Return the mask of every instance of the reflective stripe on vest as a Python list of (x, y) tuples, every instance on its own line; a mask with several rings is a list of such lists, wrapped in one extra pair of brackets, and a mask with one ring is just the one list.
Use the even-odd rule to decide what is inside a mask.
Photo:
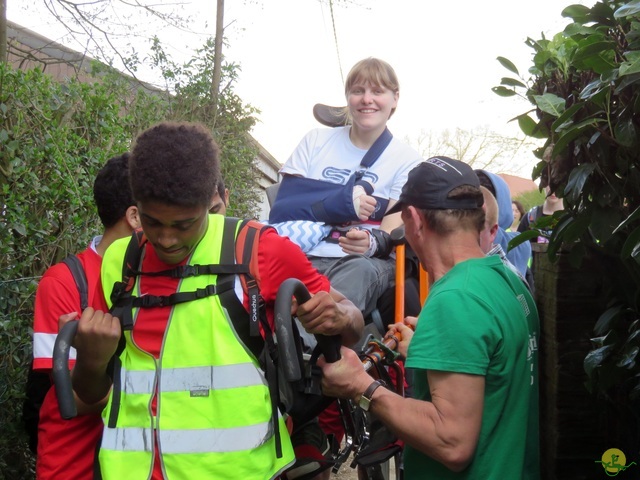
[[(102, 475), (104, 480), (147, 479), (151, 475), (156, 441), (165, 478), (221, 478), (238, 480), (274, 478), (295, 460), (284, 422), (280, 419), (283, 453), (280, 459), (275, 458), (274, 433), (270, 421), (272, 413), (268, 386), (256, 360), (239, 341), (232, 324), (217, 295), (175, 305), (171, 309), (160, 355), (158, 360), (136, 347), (129, 331), (125, 331), (126, 347), (120, 355), (121, 367), (114, 376), (121, 388), (119, 408), (115, 409), (114, 428), (107, 428), (114, 399), (110, 398), (103, 414), (105, 426), (99, 457)], [(211, 215), (206, 232), (187, 264), (219, 264), (224, 217)], [(115, 242), (106, 252), (103, 261), (102, 279), (107, 299), (114, 282), (122, 280), (122, 266), (128, 240)], [(217, 283), (217, 276), (206, 274), (182, 279), (178, 287), (178, 292), (190, 292), (207, 285)], [(157, 417), (151, 416), (151, 403), (157, 393)], [(138, 278), (133, 290), (135, 296), (140, 295)]]
[[(217, 366), (176, 368), (163, 370), (158, 388), (158, 392), (175, 392), (186, 391), (193, 395), (201, 391), (218, 390), (252, 386), (265, 385), (264, 379), (257, 371), (253, 363)], [(123, 367), (121, 373), (122, 391), (131, 394), (150, 394), (154, 393), (155, 372), (146, 370), (138, 371), (130, 371)]]
[[(212, 452), (222, 453), (247, 450), (261, 446), (265, 438), (270, 438), (273, 434), (270, 421), (256, 425), (227, 429), (175, 430), (163, 430), (159, 431), (163, 454), (207, 453)], [(152, 452), (152, 440), (153, 430), (149, 428), (142, 428), (130, 427), (104, 430), (101, 447), (109, 450), (122, 451)]]

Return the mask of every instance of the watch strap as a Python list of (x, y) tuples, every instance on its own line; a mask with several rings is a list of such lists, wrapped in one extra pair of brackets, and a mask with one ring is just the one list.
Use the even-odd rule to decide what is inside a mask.
[(367, 412), (369, 410), (372, 397), (375, 391), (380, 387), (386, 385), (382, 380), (378, 379), (372, 382), (361, 396), (359, 401), (358, 406)]

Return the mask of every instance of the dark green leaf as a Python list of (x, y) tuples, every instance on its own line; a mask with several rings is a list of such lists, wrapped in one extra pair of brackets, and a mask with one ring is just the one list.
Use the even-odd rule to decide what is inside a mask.
[(634, 330), (627, 339), (627, 343), (630, 343), (634, 341), (639, 337), (640, 337), (640, 330)]
[(589, 8), (583, 5), (579, 5), (575, 4), (576, 5), (571, 5), (563, 9), (561, 13), (563, 17), (571, 18), (575, 21), (579, 23), (585, 21), (588, 17), (590, 10)]
[(587, 26), (577, 23), (573, 23), (566, 26), (564, 32), (567, 36), (586, 35), (593, 33), (594, 29), (593, 27)]
[(596, 42), (590, 43), (583, 47), (582, 46), (582, 42), (579, 47), (576, 51), (574, 57), (574, 61), (578, 62), (585, 61), (588, 57), (598, 56), (604, 52), (610, 51), (615, 52), (615, 43), (610, 41), (600, 41)]
[(617, 19), (635, 15), (640, 11), (640, 1), (636, 0), (631, 0), (633, 1), (627, 3), (623, 5), (614, 12), (614, 18)]
[(577, 243), (572, 246), (569, 252), (569, 256), (568, 261), (571, 266), (576, 269), (580, 269), (582, 265), (582, 262), (586, 254), (586, 250), (583, 243)]
[(606, 345), (588, 353), (584, 361), (584, 369), (587, 374), (591, 375), (594, 370), (602, 365), (602, 364), (610, 355), (612, 353), (613, 347), (612, 345)]
[(633, 368), (635, 365), (635, 360), (637, 355), (640, 350), (640, 347), (636, 346), (632, 346), (627, 349), (623, 353), (621, 358), (616, 365), (621, 368)]
[(627, 217), (621, 224), (617, 226), (613, 233), (617, 233), (618, 231), (623, 229), (627, 227), (629, 224), (634, 222), (638, 219), (640, 218), (640, 207), (637, 207), (632, 214)]
[(635, 250), (640, 244), (640, 226), (631, 232), (626, 239), (622, 248), (620, 252), (620, 257), (623, 259), (630, 258)]
[(571, 141), (572, 141), (581, 135), (589, 131), (588, 127), (592, 127), (600, 123), (606, 122), (606, 120), (597, 118), (599, 119), (588, 119), (575, 125), (564, 132), (558, 139), (555, 144), (553, 151), (554, 156), (561, 154)]
[(617, 142), (621, 145), (626, 147), (630, 147), (637, 143), (637, 132), (632, 119), (631, 118), (626, 120), (621, 120), (615, 125), (614, 132), (615, 138)]
[(536, 138), (546, 138), (549, 136), (545, 126), (543, 124), (537, 123), (529, 115), (525, 114), (517, 117), (517, 120), (520, 128), (525, 135), (530, 136)]
[(564, 190), (564, 195), (567, 197), (571, 204), (576, 204), (579, 197), (582, 193), (583, 188), (586, 181), (596, 168), (596, 164), (591, 163), (580, 165), (572, 170)]
[(500, 56), (498, 57), (497, 58), (498, 62), (505, 68), (519, 76), (519, 73), (516, 67), (511, 61), (504, 57)]
[(533, 95), (533, 99), (540, 110), (551, 115), (555, 117), (559, 117), (563, 113), (565, 109), (565, 99), (549, 93), (546, 93), (542, 95)]
[(533, 136), (535, 129), (536, 131), (537, 123), (528, 115), (519, 115), (517, 119), (519, 126), (523, 133), (528, 136)]
[(527, 88), (525, 84), (520, 81), (516, 79), (505, 77), (504, 76), (501, 80), (501, 85), (505, 85), (514, 87), (518, 87)]
[(509, 89), (505, 87), (502, 86), (492, 87), (492, 91), (498, 95), (502, 97), (510, 97), (516, 95), (516, 93), (513, 89)]
[(508, 244), (508, 250), (510, 250), (525, 242), (538, 237), (540, 233), (536, 230), (529, 230), (522, 232), (516, 236), (511, 239)]
[[(578, 102), (573, 105), (564, 111), (564, 113), (554, 121), (551, 128), (554, 132), (559, 130), (561, 126), (565, 128), (573, 122), (572, 118), (576, 112), (580, 110), (585, 104), (585, 102)], [(567, 125), (563, 124), (567, 123)]]
[(620, 77), (633, 74), (640, 73), (640, 52), (636, 51), (628, 51), (623, 54), (627, 60), (627, 61), (620, 64), (619, 69), (619, 75)]
[(633, 258), (636, 263), (640, 265), (640, 244), (639, 244), (635, 246), (631, 253), (630, 257)]
[(603, 207), (595, 207), (591, 216), (590, 225), (590, 229), (595, 238), (602, 242), (606, 242), (611, 237), (615, 225), (617, 225), (619, 221), (620, 213), (615, 209), (610, 206)]
[(566, 221), (558, 224), (552, 235), (552, 239), (557, 230), (557, 236), (561, 238), (564, 243), (571, 243), (580, 239), (588, 230), (591, 225), (590, 219), (586, 216), (579, 216), (573, 217)]
[(26, 228), (24, 224), (14, 224), (11, 226), (13, 229), (13, 230), (22, 236), (26, 236), (27, 233)]
[(608, 86), (608, 83), (603, 83), (600, 79), (596, 79), (585, 86), (580, 93), (579, 98), (582, 100), (588, 100), (599, 92), (604, 88)]

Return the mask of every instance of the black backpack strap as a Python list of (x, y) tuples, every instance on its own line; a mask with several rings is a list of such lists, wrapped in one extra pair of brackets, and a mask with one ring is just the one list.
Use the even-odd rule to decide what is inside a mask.
[(121, 401), (121, 381), (120, 377), (121, 367), (119, 357), (126, 346), (126, 340), (124, 334), (125, 330), (133, 330), (133, 314), (130, 305), (133, 287), (135, 283), (135, 276), (131, 273), (139, 269), (143, 248), (146, 238), (141, 230), (136, 230), (132, 234), (125, 253), (122, 270), (122, 281), (114, 283), (110, 296), (112, 304), (110, 313), (119, 318), (122, 332), (117, 349), (108, 366), (107, 372), (112, 379), (112, 394), (111, 407), (106, 425), (110, 428), (115, 428)]
[(244, 274), (241, 280), (249, 298), (249, 323), (251, 336), (260, 336), (259, 326), (260, 318), (260, 309), (264, 310), (264, 302), (260, 294), (258, 281), (255, 276), (256, 272), (251, 269), (252, 261), (257, 271), (257, 244), (255, 243), (256, 237), (259, 237), (263, 227), (255, 228), (255, 224), (249, 224), (250, 220), (245, 220), (241, 225), (237, 240), (239, 242), (244, 242), (244, 245), (236, 245), (236, 261), (247, 268), (248, 272)]
[(79, 259), (76, 255), (72, 254), (64, 258), (62, 261), (70, 270), (80, 296), (80, 303), (82, 312), (88, 307), (88, 284), (85, 271)]
[[(219, 276), (217, 283), (221, 289), (225, 289), (220, 295), (221, 303), (228, 313), (234, 329), (239, 339), (258, 361), (261, 358), (265, 343), (256, 324), (256, 335), (250, 319), (251, 314), (247, 312), (243, 305), (236, 295), (233, 288), (235, 284), (235, 275)], [(236, 229), (241, 221), (240, 231), (245, 228), (246, 223), (236, 218), (225, 217), (220, 264), (232, 264), (238, 261), (242, 267), (243, 275), (251, 276), (249, 270), (250, 258), (246, 256), (244, 261), (235, 258), (236, 246)], [(255, 318), (259, 319), (261, 314), (260, 310), (264, 311), (264, 303), (261, 298), (255, 300), (252, 306), (252, 298), (247, 291), (250, 299), (249, 305), (256, 308)], [(242, 248), (243, 252), (248, 247), (251, 252), (252, 245), (245, 244)], [(253, 244), (256, 237), (252, 235), (249, 243)], [(226, 283), (230, 283), (231, 288), (226, 288)], [(257, 295), (259, 291), (256, 283)]]
[(529, 223), (530, 225), (534, 224), (537, 219), (541, 217), (541, 207), (539, 206), (535, 206), (530, 209), (528, 217)]
[[(277, 458), (282, 458), (282, 445), (279, 424), (279, 409), (280, 399), (279, 382), (277, 366), (277, 348), (273, 339), (272, 330), (267, 320), (265, 303), (260, 294), (258, 280), (255, 275), (257, 268), (257, 251), (260, 234), (268, 226), (260, 225), (255, 222), (245, 220), (239, 225), (237, 237), (236, 229), (240, 220), (228, 217), (225, 220), (221, 258), (221, 263), (226, 264), (236, 262), (245, 267), (246, 272), (241, 275), (243, 289), (249, 300), (249, 313), (244, 307), (233, 290), (221, 294), (220, 299), (221, 303), (228, 313), (234, 329), (239, 339), (244, 345), (259, 361), (264, 371), (270, 395), (272, 411), (272, 416), (271, 420), (274, 433), (274, 440)], [(264, 337), (259, 333), (261, 324)], [(234, 282), (236, 276), (231, 276)], [(255, 266), (251, 268), (252, 261)]]
[[(133, 323), (132, 310), (130, 307), (130, 302), (135, 281), (136, 273), (139, 270), (144, 245), (146, 242), (146, 238), (141, 230), (136, 230), (132, 234), (125, 253), (122, 269), (122, 280), (114, 284), (110, 295), (110, 299), (112, 303), (111, 313), (120, 319), (122, 331), (133, 329)], [(115, 355), (119, 355), (124, 347), (123, 341), (125, 337), (121, 337), (121, 343)]]
[[(52, 385), (50, 374), (46, 372), (34, 371), (32, 358), (28, 374), (25, 389), (25, 397), (23, 402), (22, 419), (29, 438), (29, 447), (33, 453), (37, 453), (37, 443), (39, 419), (40, 410), (45, 397)], [(80, 313), (88, 307), (88, 284), (83, 266), (79, 259), (76, 255), (71, 254), (66, 257), (62, 261), (70, 270), (79, 294), (81, 311), (77, 313)]]

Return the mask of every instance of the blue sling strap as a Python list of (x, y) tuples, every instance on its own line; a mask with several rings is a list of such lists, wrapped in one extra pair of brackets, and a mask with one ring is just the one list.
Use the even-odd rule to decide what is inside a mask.
[(390, 143), (393, 137), (389, 130), (386, 128), (365, 154), (360, 163), (360, 169), (351, 176), (345, 185), (336, 184), (329, 182), (290, 175), (286, 175), (283, 179), (269, 217), (269, 223), (276, 223), (301, 220), (338, 224), (359, 220), (354, 208), (352, 194), (354, 186), (361, 185), (369, 196), (373, 193), (372, 185), (362, 179), (366, 169), (371, 167)]

